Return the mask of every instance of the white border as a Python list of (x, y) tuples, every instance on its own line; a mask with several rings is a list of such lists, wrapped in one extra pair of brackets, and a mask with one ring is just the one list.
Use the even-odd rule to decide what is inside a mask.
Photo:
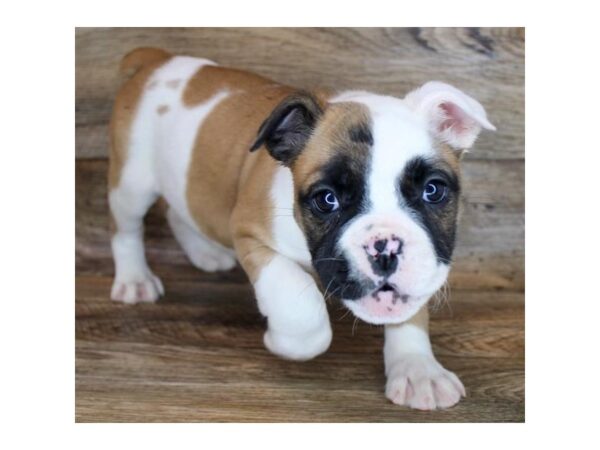
[[(42, 448), (59, 444), (61, 448), (177, 448), (193, 446), (304, 448), (308, 445), (371, 448), (383, 447), (422, 448), (537, 448), (546, 445), (578, 447), (595, 440), (598, 394), (596, 378), (598, 297), (597, 290), (600, 224), (593, 217), (598, 207), (598, 81), (595, 12), (577, 0), (554, 6), (548, 2), (498, 1), (405, 2), (381, 1), (328, 3), (324, 1), (280, 2), (203, 2), (163, 1), (129, 2), (108, 0), (101, 2), (22, 2), (3, 14), (2, 119), (2, 191), (4, 198), (2, 237), (3, 284), (2, 367), (3, 447)], [(278, 426), (208, 425), (74, 425), (74, 316), (73, 312), (74, 246), (74, 114), (74, 26), (107, 26), (203, 26), (214, 25), (413, 26), (527, 26), (527, 271), (527, 389), (525, 425), (282, 425)]]

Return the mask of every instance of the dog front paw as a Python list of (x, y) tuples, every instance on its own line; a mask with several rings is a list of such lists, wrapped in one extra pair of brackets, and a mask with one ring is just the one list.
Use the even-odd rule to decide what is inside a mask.
[(328, 348), (332, 339), (332, 331), (328, 321), (321, 326), (317, 328), (312, 332), (299, 334), (287, 334), (269, 329), (264, 336), (264, 343), (268, 350), (281, 357), (299, 361), (303, 361), (311, 359), (325, 352)]
[(449, 408), (459, 402), (460, 398), (466, 395), (464, 386), (456, 375), (442, 367), (433, 356), (421, 355), (407, 355), (400, 359), (389, 369), (386, 387), (386, 395), (393, 403), (421, 410), (428, 410)]
[(118, 301), (128, 304), (133, 304), (141, 302), (155, 302), (160, 296), (164, 294), (164, 288), (159, 278), (149, 272), (143, 275), (120, 278), (116, 278), (111, 289), (111, 300)]

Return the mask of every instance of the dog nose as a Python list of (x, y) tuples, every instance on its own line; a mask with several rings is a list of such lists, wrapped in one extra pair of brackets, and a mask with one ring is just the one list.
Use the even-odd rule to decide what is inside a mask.
[(396, 254), (392, 253), (388, 254), (380, 253), (375, 259), (374, 263), (381, 272), (385, 274), (392, 273), (394, 272), (397, 266), (397, 258)]
[(380, 253), (382, 253), (385, 251), (387, 244), (387, 239), (379, 239), (381, 240), (376, 240), (373, 245), (376, 250)]
[(392, 238), (375, 238), (364, 247), (374, 271), (381, 275), (387, 275), (392, 273), (396, 270), (398, 263), (398, 254), (402, 252), (403, 241), (395, 236), (390, 237)]

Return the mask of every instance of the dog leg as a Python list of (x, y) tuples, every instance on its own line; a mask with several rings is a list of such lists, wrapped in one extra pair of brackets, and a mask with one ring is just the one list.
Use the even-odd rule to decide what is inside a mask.
[(111, 292), (111, 299), (126, 303), (155, 302), (164, 291), (161, 281), (152, 273), (147, 264), (144, 251), (143, 236), (143, 218), (147, 211), (157, 198), (153, 193), (137, 189), (133, 189), (131, 185), (123, 184), (117, 188), (112, 190), (109, 195), (109, 204), (116, 229), (111, 241), (113, 256), (115, 263), (115, 278)]
[(461, 397), (466, 395), (464, 387), (456, 375), (442, 367), (433, 354), (428, 334), (428, 315), (427, 306), (424, 306), (413, 318), (400, 325), (385, 325), (385, 337), (384, 356), (387, 378), (386, 395), (393, 403), (423, 410), (441, 409), (450, 407), (458, 403)]
[(262, 269), (254, 286), (260, 312), (268, 318), (268, 329), (264, 336), (265, 346), (272, 352), (282, 357), (297, 360), (306, 360), (314, 357), (326, 351), (330, 344), (332, 336), (330, 323), (325, 301), (312, 276), (303, 269), (296, 263), (282, 255), (276, 254)]
[(264, 344), (273, 353), (288, 359), (305, 360), (312, 358), (326, 351), (331, 342), (332, 334), (325, 300), (312, 276), (294, 261), (273, 251), (271, 247), (252, 235), (251, 229), (240, 226), (235, 234), (234, 245), (240, 262), (253, 284), (260, 312), (268, 319), (268, 328), (264, 336)]
[(168, 208), (167, 218), (176, 239), (179, 243), (194, 266), (200, 269), (208, 272), (212, 272), (220, 270), (230, 270), (236, 265), (236, 261), (233, 251), (227, 249), (209, 240), (187, 224), (180, 217), (172, 208)]

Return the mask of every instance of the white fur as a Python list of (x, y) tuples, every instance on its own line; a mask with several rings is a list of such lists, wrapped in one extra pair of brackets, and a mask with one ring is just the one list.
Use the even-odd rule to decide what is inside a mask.
[(273, 179), (271, 190), (272, 208), (272, 216), (273, 220), (272, 231), (276, 251), (281, 254), (293, 260), (307, 268), (311, 267), (311, 257), (305, 237), (297, 223), (294, 216), (294, 190), (292, 174), (290, 168), (279, 166)]
[(147, 81), (132, 124), (127, 152), (127, 159), (121, 173), (119, 186), (109, 193), (109, 203), (118, 229), (112, 240), (113, 255), (115, 260), (116, 275), (111, 295), (113, 299), (131, 303), (142, 301), (155, 301), (163, 292), (162, 285), (149, 269), (144, 255), (143, 240), (143, 217), (159, 195), (164, 196), (170, 206), (169, 221), (178, 240), (194, 264), (206, 270), (228, 269), (234, 265), (233, 252), (204, 237), (192, 218), (187, 206), (186, 195), (187, 172), (197, 132), (203, 121), (229, 93), (220, 91), (207, 101), (192, 108), (185, 106), (182, 99), (183, 91), (190, 78), (205, 65), (215, 65), (212, 61), (196, 58), (177, 56), (155, 71)]
[(232, 250), (226, 249), (212, 241), (191, 227), (177, 214), (173, 208), (169, 208), (167, 214), (167, 218), (176, 239), (186, 253), (191, 262), (197, 267), (205, 271), (210, 272), (221, 270), (231, 270), (236, 264), (236, 259)]
[(111, 291), (111, 298), (116, 301), (121, 301), (125, 303), (150, 302), (156, 301), (164, 292), (162, 284), (158, 278), (152, 273), (146, 262), (143, 244), (143, 217), (149, 207), (155, 201), (155, 196), (150, 192), (136, 191), (134, 186), (122, 183), (120, 187), (112, 191), (109, 196), (109, 204), (116, 223), (117, 231), (112, 238), (111, 243), (115, 265), (115, 279)]
[(282, 255), (276, 255), (270, 262), (263, 267), (254, 286), (259, 308), (262, 314), (268, 318), (268, 329), (264, 337), (264, 343), (269, 350), (276, 354), (289, 359), (302, 360), (309, 359), (323, 353), (330, 345), (332, 334), (327, 310), (324, 299), (313, 278), (297, 263)]
[[(145, 135), (149, 135), (150, 145), (154, 146), (155, 152), (157, 188), (183, 221), (195, 230), (199, 231), (189, 212), (186, 198), (187, 174), (194, 144), (202, 123), (218, 104), (228, 96), (228, 91), (218, 92), (207, 101), (192, 108), (185, 106), (182, 101), (183, 91), (190, 77), (205, 65), (210, 64), (210, 61), (184, 57), (175, 57), (172, 61), (154, 73), (148, 84), (158, 82), (157, 87), (145, 93), (143, 106), (149, 117), (139, 117), (139, 123)], [(156, 112), (161, 105), (169, 106), (169, 110), (161, 115)], [(169, 81), (182, 80), (175, 89), (169, 86)]]
[(348, 259), (355, 275), (368, 276), (377, 285), (383, 280), (373, 272), (363, 247), (375, 234), (387, 239), (395, 233), (404, 242), (400, 263), (402, 269), (389, 278), (409, 297), (408, 306), (397, 317), (375, 317), (368, 313), (365, 304), (369, 299), (344, 301), (357, 317), (372, 323), (398, 323), (408, 320), (442, 285), (448, 273), (448, 265), (438, 263), (434, 248), (428, 235), (407, 209), (402, 206), (402, 199), (398, 194), (398, 179), (409, 161), (418, 156), (427, 158), (436, 154), (426, 120), (409, 108), (403, 100), (359, 91), (350, 91), (338, 95), (332, 102), (357, 102), (367, 106), (372, 120), (373, 145), (370, 168), (367, 178), (367, 194), (369, 210), (352, 221), (343, 232), (338, 245)]
[(372, 151), (371, 165), (367, 183), (368, 197), (371, 207), (371, 211), (375, 213), (392, 213), (398, 211), (397, 178), (404, 168), (407, 162), (417, 156), (428, 156), (433, 155), (434, 151), (425, 120), (410, 110), (402, 100), (393, 97), (380, 95), (359, 91), (347, 91), (333, 99), (331, 103), (351, 101), (363, 104), (368, 107), (372, 120), (372, 130), (374, 145)]
[(464, 387), (456, 375), (442, 367), (434, 357), (427, 331), (411, 322), (398, 325), (386, 325), (385, 330), (384, 359), (387, 378), (386, 395), (392, 402), (418, 409), (427, 410), (450, 407), (457, 403), (461, 397), (466, 395)]
[(397, 236), (403, 240), (403, 251), (399, 256), (402, 269), (390, 276), (388, 281), (401, 288), (401, 293), (407, 296), (406, 304), (399, 307), (395, 317), (373, 316), (370, 312), (374, 298), (370, 296), (356, 300), (344, 300), (344, 304), (358, 317), (371, 323), (386, 324), (384, 354), (387, 378), (386, 395), (394, 403), (424, 410), (449, 407), (457, 403), (465, 393), (463, 385), (455, 375), (442, 367), (434, 358), (427, 331), (407, 321), (419, 311), (446, 280), (450, 266), (439, 262), (431, 241), (424, 229), (404, 206), (402, 199), (398, 194), (398, 178), (408, 162), (416, 156), (429, 157), (435, 154), (428, 115), (415, 112), (414, 105), (395, 98), (360, 92), (348, 92), (340, 95), (333, 101), (353, 101), (366, 105), (372, 118), (373, 147), (370, 170), (367, 180), (367, 193), (370, 209), (348, 225), (338, 244), (350, 262), (355, 275), (367, 276), (377, 285), (382, 282), (381, 277), (373, 273), (364, 248), (367, 242), (375, 236), (386, 238)]

